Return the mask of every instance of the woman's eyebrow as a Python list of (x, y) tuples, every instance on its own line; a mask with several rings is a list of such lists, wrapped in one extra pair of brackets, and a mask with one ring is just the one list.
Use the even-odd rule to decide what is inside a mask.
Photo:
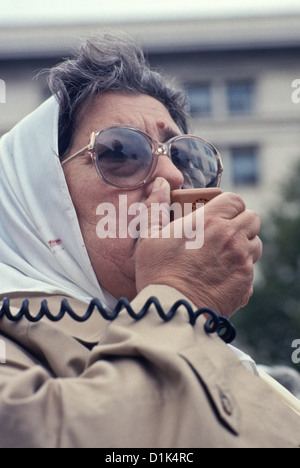
[(169, 127), (161, 129), (160, 130), (160, 135), (161, 143), (165, 143), (171, 139), (177, 136), (179, 136), (182, 134), (178, 132), (177, 132), (173, 129)]

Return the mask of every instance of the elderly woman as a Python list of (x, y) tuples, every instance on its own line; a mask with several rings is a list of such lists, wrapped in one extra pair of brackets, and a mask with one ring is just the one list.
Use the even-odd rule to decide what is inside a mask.
[[(170, 205), (170, 190), (216, 186), (220, 175), (220, 160), (212, 145), (197, 137), (187, 135), (185, 95), (166, 83), (162, 76), (150, 70), (140, 49), (129, 40), (114, 35), (85, 42), (75, 60), (66, 61), (50, 71), (49, 82), (54, 96), (2, 138), (0, 150), (0, 203), (1, 207), (0, 254), (1, 299), (10, 298), (3, 303), (0, 325), (1, 342), (5, 344), (6, 360), (0, 367), (0, 447), (7, 447), (297, 447), (300, 442), (300, 417), (254, 373), (249, 371), (218, 335), (209, 333), (202, 317), (190, 324), (186, 307), (180, 306), (172, 320), (163, 322), (152, 305), (145, 317), (137, 322), (123, 310), (115, 321), (108, 322), (96, 311), (82, 324), (66, 316), (55, 324), (45, 317), (34, 324), (25, 317), (15, 322), (11, 321), (27, 298), (31, 313), (40, 311), (40, 301), (46, 298), (52, 315), (58, 314), (63, 298), (77, 315), (83, 316), (92, 298), (98, 298), (109, 315), (120, 297), (127, 297), (137, 314), (151, 296), (156, 296), (166, 314), (176, 301), (188, 301), (192, 310), (209, 308), (228, 317), (247, 303), (252, 293), (253, 265), (261, 257), (260, 220), (256, 214), (247, 210), (242, 200), (234, 194), (222, 194), (205, 206), (204, 244), (201, 249), (187, 249), (185, 235), (176, 236), (174, 226), (164, 215), (148, 225), (149, 235), (131, 236), (119, 229), (123, 214), (119, 195), (126, 195), (128, 207), (140, 202), (150, 214), (153, 204)], [(99, 236), (99, 207), (115, 207), (116, 236)], [(197, 225), (195, 212), (189, 215), (192, 226)], [(207, 157), (211, 158), (210, 170), (206, 169)], [(162, 235), (167, 227), (170, 236)]]

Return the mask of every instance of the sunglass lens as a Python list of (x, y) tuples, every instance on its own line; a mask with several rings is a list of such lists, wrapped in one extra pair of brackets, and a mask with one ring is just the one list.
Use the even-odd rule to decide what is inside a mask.
[(106, 181), (121, 187), (133, 187), (144, 181), (149, 173), (150, 168), (152, 164), (152, 149), (150, 144), (144, 136), (135, 131), (125, 128), (110, 128), (100, 133), (96, 138), (95, 147), (96, 158), (98, 169)]
[(171, 153), (172, 161), (184, 176), (184, 188), (196, 188), (217, 187), (219, 179), (218, 168), (218, 160), (215, 153), (212, 148), (201, 140), (196, 138), (187, 138), (180, 138), (174, 141), (171, 146)]

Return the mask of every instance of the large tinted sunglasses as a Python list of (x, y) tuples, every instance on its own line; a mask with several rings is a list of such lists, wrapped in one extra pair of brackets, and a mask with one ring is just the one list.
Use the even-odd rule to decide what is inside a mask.
[(113, 125), (92, 133), (89, 144), (78, 152), (63, 161), (63, 166), (75, 158), (89, 152), (99, 176), (106, 183), (117, 188), (132, 189), (145, 185), (155, 170), (159, 156), (164, 155), (168, 156), (184, 177), (183, 188), (202, 188), (219, 186), (223, 169), (221, 158), (215, 147), (202, 138), (189, 135), (176, 136), (165, 143), (160, 143), (138, 128), (120, 125)]

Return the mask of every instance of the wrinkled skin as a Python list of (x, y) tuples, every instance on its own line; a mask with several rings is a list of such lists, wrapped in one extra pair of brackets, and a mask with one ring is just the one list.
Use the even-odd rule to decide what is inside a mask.
[[(190, 250), (185, 248), (186, 238), (174, 238), (172, 228), (170, 239), (156, 238), (134, 239), (129, 236), (124, 239), (98, 238), (96, 228), (100, 217), (95, 213), (99, 204), (105, 202), (113, 203), (116, 208), (118, 221), (119, 205), (119, 194), (127, 195), (129, 204), (142, 201), (150, 210), (151, 203), (170, 203), (170, 190), (179, 189), (183, 183), (182, 175), (165, 154), (159, 157), (157, 166), (149, 181), (143, 187), (133, 190), (121, 190), (105, 184), (98, 175), (88, 153), (63, 166), (65, 175), (91, 262), (100, 285), (116, 298), (124, 296), (131, 300), (146, 286), (152, 284), (164, 284), (176, 288), (192, 301), (198, 307), (211, 307), (221, 314), (229, 316), (247, 303), (253, 291), (253, 267), (262, 255), (262, 245), (258, 236), (261, 225), (260, 219), (256, 213), (246, 210), (244, 202), (236, 194), (224, 193), (205, 206), (205, 240), (202, 249)], [(108, 125), (119, 124), (130, 125), (141, 129), (157, 140), (163, 142), (181, 132), (162, 103), (149, 96), (104, 93), (83, 109), (78, 117), (76, 132), (68, 156), (87, 145), (91, 133)], [(158, 229), (165, 229), (163, 221)]]

